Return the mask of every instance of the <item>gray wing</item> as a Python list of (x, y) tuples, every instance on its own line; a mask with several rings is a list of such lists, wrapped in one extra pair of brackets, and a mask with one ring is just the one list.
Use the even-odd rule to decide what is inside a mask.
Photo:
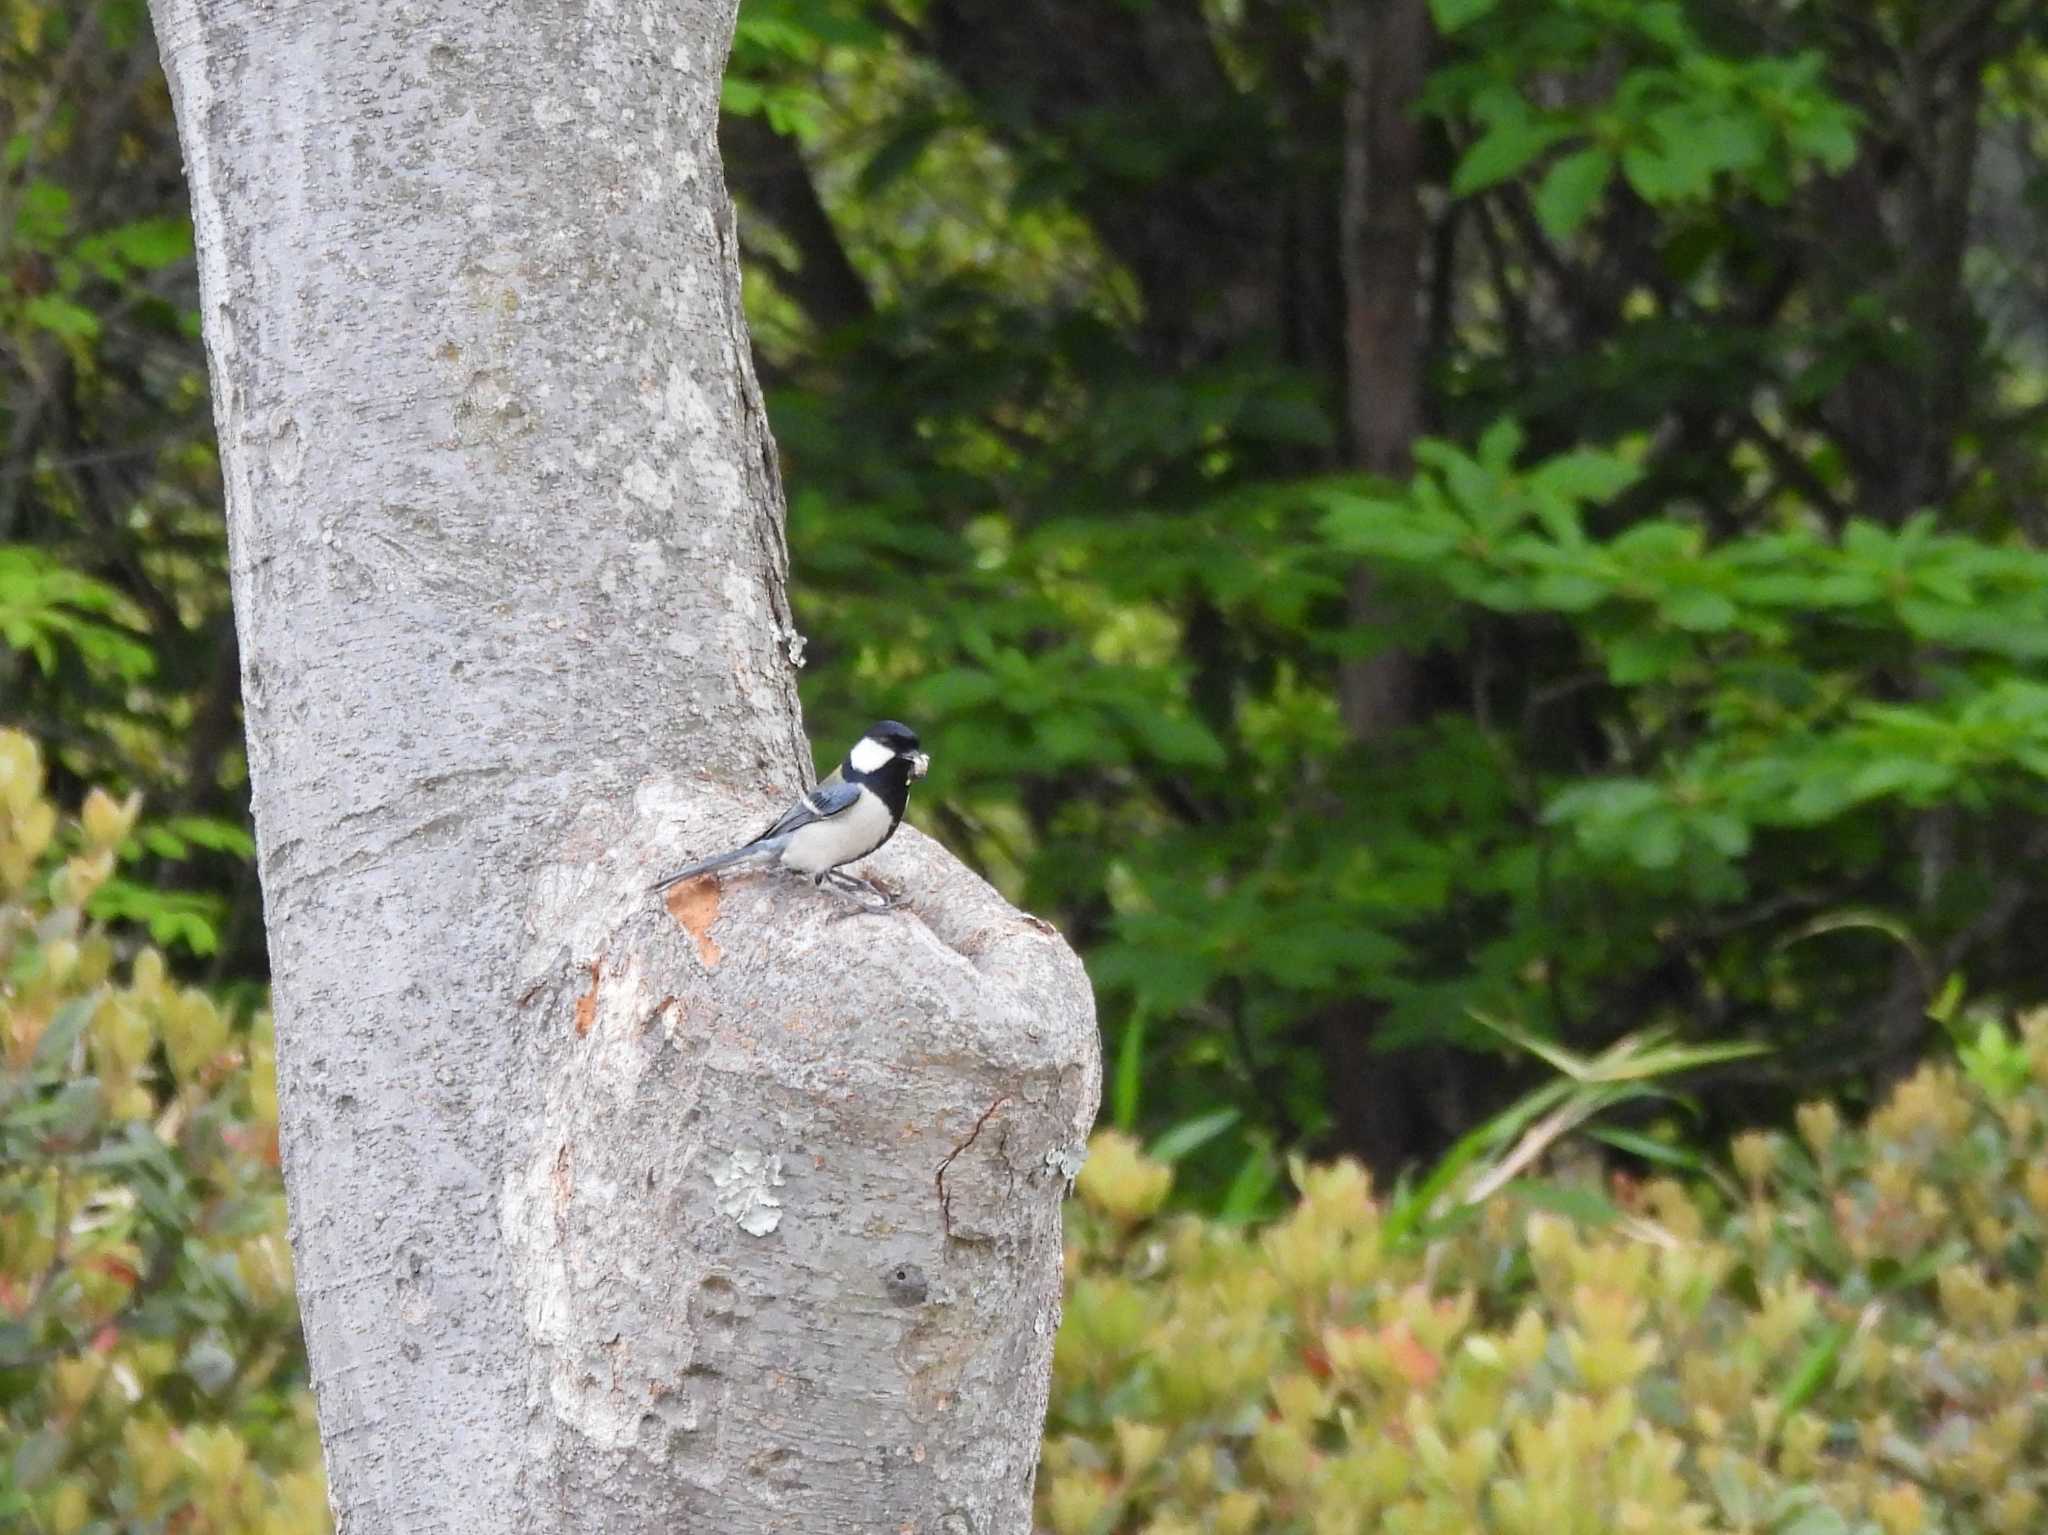
[(754, 839), (756, 843), (791, 834), (803, 827), (829, 819), (850, 809), (861, 795), (860, 786), (839, 780), (836, 775), (800, 797), (777, 821)]

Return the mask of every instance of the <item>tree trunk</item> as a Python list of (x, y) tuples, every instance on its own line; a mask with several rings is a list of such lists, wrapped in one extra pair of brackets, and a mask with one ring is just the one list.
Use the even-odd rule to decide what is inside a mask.
[[(1420, 302), (1426, 224), (1421, 203), (1422, 155), (1419, 103), (1427, 73), (1429, 22), (1425, 0), (1355, 0), (1339, 14), (1348, 70), (1341, 233), (1346, 287), (1347, 427), (1354, 467), (1374, 475), (1404, 481), (1413, 470), (1412, 450), (1423, 429), (1424, 363)], [(1392, 647), (1344, 663), (1339, 689), (1342, 714), (1351, 737), (1367, 744), (1414, 723), (1415, 660), (1408, 652)], [(1362, 566), (1352, 574), (1348, 605), (1354, 626), (1381, 627), (1386, 619), (1370, 570)]]
[[(1397, 482), (1408, 479), (1425, 417), (1425, 358), (1420, 304), (1427, 225), (1421, 199), (1423, 148), (1418, 104), (1427, 75), (1430, 29), (1426, 0), (1349, 0), (1337, 17), (1347, 69), (1341, 232), (1345, 280), (1347, 437), (1353, 467)], [(1374, 1048), (1382, 1007), (1362, 996), (1330, 1007), (1318, 1018), (1335, 1142), (1387, 1177), (1446, 1146), (1468, 1117), (1466, 1090), (1471, 1060), (1447, 1046), (1389, 1051)], [(1392, 644), (1342, 663), (1338, 686), (1340, 715), (1360, 751), (1388, 750), (1390, 739), (1417, 722), (1417, 656)], [(1356, 631), (1384, 631), (1391, 617), (1372, 569), (1361, 564), (1349, 576), (1348, 619)]]
[(1059, 1294), (1061, 1171), (1091, 1123), (1099, 1076), (1087, 981), (1065, 945), (911, 831), (876, 862), (915, 905), (878, 916), (767, 876), (686, 888), (666, 909), (644, 889), (662, 868), (748, 833), (809, 775), (796, 704), (779, 483), (750, 359), (714, 126), (734, 0), (614, 0), (610, 5), (477, 9), (467, 0), (276, 6), (253, 0), (152, 0), (189, 169), (229, 522), (255, 809), (279, 1019), (281, 1109), (294, 1250), (333, 1499), (343, 1532), (911, 1530), (956, 1535), (1025, 1531)]

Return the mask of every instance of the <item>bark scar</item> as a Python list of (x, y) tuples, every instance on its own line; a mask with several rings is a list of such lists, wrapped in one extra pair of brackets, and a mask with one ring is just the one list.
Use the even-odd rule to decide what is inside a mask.
[(565, 1140), (559, 1148), (552, 1171), (552, 1182), (555, 1199), (555, 1215), (558, 1241), (566, 1236), (569, 1207), (573, 1197), (574, 1179), (571, 1144)]
[(579, 1038), (587, 1036), (594, 1022), (596, 1010), (598, 988), (602, 978), (602, 953), (587, 966), (590, 979), (589, 989), (577, 999), (575, 1011), (575, 1032)]
[(1002, 1094), (997, 1097), (981, 1115), (968, 1135), (949, 1152), (937, 1169), (935, 1181), (941, 1207), (943, 1235), (949, 1240), (951, 1235), (950, 1210), (950, 1198), (945, 1187), (945, 1174), (956, 1158), (973, 1145), (985, 1126), (1001, 1106), (1010, 1101), (1010, 1095)]
[(664, 903), (669, 913), (695, 941), (700, 961), (707, 970), (715, 969), (722, 958), (722, 948), (710, 937), (710, 929), (718, 917), (720, 904), (719, 883), (715, 876), (705, 875), (673, 887), (664, 895)]

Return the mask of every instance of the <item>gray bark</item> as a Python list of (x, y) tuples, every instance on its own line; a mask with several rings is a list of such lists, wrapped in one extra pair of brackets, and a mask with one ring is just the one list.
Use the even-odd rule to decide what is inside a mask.
[(300, 1290), (334, 1504), (343, 1531), (913, 1531), (960, 1535), (1025, 1531), (1059, 1292), (1061, 1161), (1090, 1127), (1100, 1076), (1087, 982), (1064, 943), (909, 830), (875, 864), (916, 897), (908, 910), (846, 917), (844, 902), (765, 875), (685, 888), (666, 908), (643, 890), (658, 871), (754, 828), (809, 774), (795, 700), (779, 484), (749, 357), (714, 122), (734, 0), (626, 0), (566, 6), (427, 0), (281, 6), (260, 0), (151, 0), (189, 167), (229, 523), (258, 839), (274, 974), (285, 1165)]

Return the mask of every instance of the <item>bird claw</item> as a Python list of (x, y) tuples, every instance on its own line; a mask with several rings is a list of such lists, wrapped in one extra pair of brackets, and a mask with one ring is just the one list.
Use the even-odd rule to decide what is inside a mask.
[(833, 888), (857, 901), (861, 912), (884, 912), (908, 904), (909, 896), (901, 894), (894, 894), (872, 881), (834, 871), (829, 871), (824, 878), (829, 879)]

